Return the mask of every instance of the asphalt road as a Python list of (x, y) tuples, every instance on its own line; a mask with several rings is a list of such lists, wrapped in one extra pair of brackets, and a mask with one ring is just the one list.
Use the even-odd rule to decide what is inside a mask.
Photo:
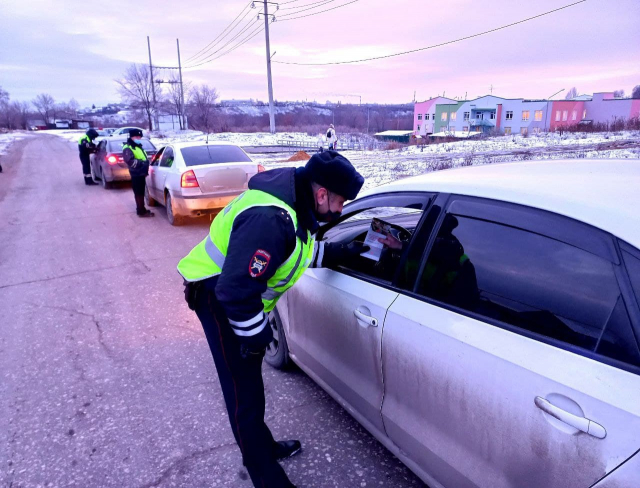
[[(199, 322), (183, 301), (182, 281), (175, 269), (178, 260), (207, 234), (208, 220), (177, 228), (169, 226), (163, 209), (157, 209), (155, 219), (137, 219), (131, 189), (127, 185), (113, 190), (84, 186), (76, 145), (56, 136), (38, 135), (15, 143), (1, 162), (5, 170), (0, 176), (0, 471), (0, 487), (251, 487), (228, 424), (216, 372)], [(293, 482), (301, 487), (416, 487), (425, 486), (302, 372), (283, 373), (264, 366), (268, 422), (276, 438), (301, 438), (304, 453), (283, 463)]]

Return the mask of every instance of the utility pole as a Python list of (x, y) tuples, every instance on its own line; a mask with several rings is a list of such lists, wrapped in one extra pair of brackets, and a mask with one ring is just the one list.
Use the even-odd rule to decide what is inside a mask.
[(269, 105), (270, 131), (274, 135), (276, 131), (274, 113), (273, 90), (272, 84), (271, 63), (271, 57), (269, 33), (269, 23), (268, 4), (267, 0), (264, 0), (264, 11), (265, 27), (266, 47), (267, 67), (268, 83)]
[[(157, 104), (156, 100), (155, 87), (153, 76), (153, 69), (151, 56), (150, 41), (149, 36), (147, 36), (148, 45), (149, 63), (151, 82), (152, 91), (154, 107), (154, 114), (157, 118), (156, 106)], [(157, 120), (155, 121), (156, 125), (156, 129), (157, 127)], [(152, 132), (153, 128), (153, 127), (149, 128)]]
[(180, 85), (181, 97), (181, 107), (179, 117), (180, 115), (180, 125), (182, 130), (186, 130), (186, 128), (185, 107), (184, 97), (183, 82), (181, 66), (179, 39), (175, 39), (177, 40), (177, 44), (178, 64)]
[(369, 133), (369, 129), (370, 115), (370, 107), (368, 107), (367, 116), (367, 134)]

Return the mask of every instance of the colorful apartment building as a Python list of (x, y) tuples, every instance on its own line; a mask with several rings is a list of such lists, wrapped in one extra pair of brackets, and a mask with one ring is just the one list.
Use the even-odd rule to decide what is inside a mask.
[(617, 120), (626, 120), (640, 116), (640, 99), (622, 99), (614, 98), (612, 93), (597, 93), (592, 96), (581, 96), (574, 99), (557, 101), (545, 100), (507, 99), (490, 95), (467, 101), (457, 101), (440, 97), (414, 104), (414, 134), (423, 136), (429, 134), (464, 132), (490, 132), (497, 131), (504, 134), (529, 134), (571, 126), (581, 123), (611, 123)]

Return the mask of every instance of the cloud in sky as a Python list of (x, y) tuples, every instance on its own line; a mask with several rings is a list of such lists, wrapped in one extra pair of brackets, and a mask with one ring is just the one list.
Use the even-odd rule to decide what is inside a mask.
[[(581, 94), (623, 88), (628, 92), (640, 81), (640, 29), (640, 3), (636, 0), (589, 0), (579, 5), (539, 19), (478, 38), (414, 54), (365, 63), (339, 66), (295, 66), (273, 64), (275, 98), (281, 100), (303, 99), (357, 101), (348, 95), (361, 95), (363, 102), (409, 102), (416, 90), (418, 100), (444, 93), (448, 96), (475, 97), (489, 92), (506, 97), (545, 98), (560, 89), (577, 86)], [(151, 35), (154, 64), (165, 66), (177, 64), (175, 38), (180, 38), (183, 60), (187, 60), (214, 39), (248, 3), (244, 0), (202, 1), (114, 0), (103, 4), (76, 0), (3, 0), (0, 5), (3, 27), (0, 31), (0, 84), (15, 100), (30, 99), (40, 92), (48, 92), (61, 101), (74, 97), (83, 104), (118, 101), (115, 80), (131, 62), (148, 63), (146, 37)], [(553, 0), (491, 0), (450, 0), (442, 2), (363, 0), (330, 12), (285, 22), (283, 16), (318, 0), (286, 0), (275, 14), (280, 20), (271, 25), (271, 45), (275, 61), (330, 62), (378, 56), (440, 43), (504, 25), (572, 2)], [(217, 86), (223, 98), (267, 98), (264, 36), (262, 32), (239, 49), (207, 65), (184, 71), (185, 80)], [(257, 10), (252, 10), (240, 25), (254, 21)], [(349, 0), (335, 0), (322, 9), (340, 5)]]

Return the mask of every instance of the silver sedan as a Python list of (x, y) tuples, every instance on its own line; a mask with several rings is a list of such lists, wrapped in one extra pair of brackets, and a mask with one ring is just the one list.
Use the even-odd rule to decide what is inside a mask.
[[(640, 487), (640, 216), (640, 161), (591, 160), (503, 164), (442, 171), (381, 186), (346, 206), (343, 219), (322, 227), (317, 241), (343, 244), (366, 239), (378, 251), (376, 259), (359, 257), (337, 268), (311, 268), (282, 298), (270, 318), (275, 337), (265, 360), (280, 369), (293, 360), (432, 488), (587, 488)], [(369, 234), (373, 216), (388, 223), (385, 249)]]
[(247, 190), (249, 179), (258, 172), (264, 171), (264, 167), (256, 163), (238, 146), (222, 142), (178, 143), (166, 146), (159, 151), (152, 160), (146, 180), (145, 197), (148, 206), (153, 206), (158, 202), (166, 207), (168, 220), (173, 225), (181, 225), (186, 217), (194, 217), (217, 212), (224, 207), (236, 196)]

